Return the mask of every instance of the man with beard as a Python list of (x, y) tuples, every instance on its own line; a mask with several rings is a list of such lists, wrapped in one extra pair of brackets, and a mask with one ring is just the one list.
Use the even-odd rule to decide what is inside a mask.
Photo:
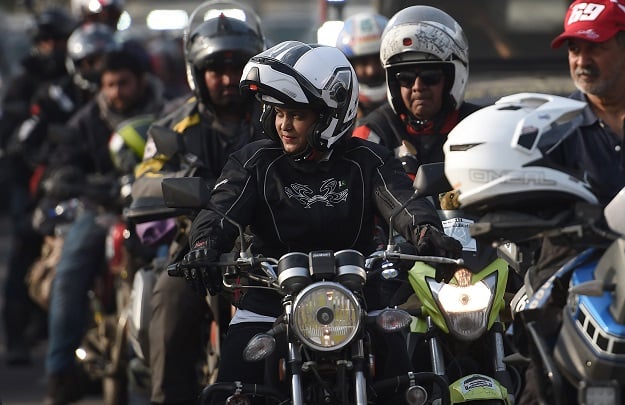
[[(201, 176), (209, 180), (211, 188), (219, 175), (230, 154), (251, 141), (261, 137), (260, 108), (252, 101), (244, 99), (240, 94), (239, 82), (244, 65), (250, 58), (264, 49), (264, 39), (258, 17), (254, 15), (244, 21), (222, 14), (203, 22), (192, 31), (184, 43), (189, 82), (194, 95), (165, 117), (152, 125), (144, 153), (144, 161), (136, 169), (137, 179), (133, 186), (133, 210), (150, 209), (145, 204), (162, 203), (161, 178), (174, 174), (186, 176)], [(194, 403), (200, 387), (196, 364), (202, 359), (204, 341), (202, 332), (211, 313), (204, 296), (194, 292), (184, 279), (170, 277), (163, 271), (155, 284), (151, 303), (152, 317), (149, 328), (149, 360), (151, 375), (151, 403)], [(188, 242), (170, 246), (170, 258), (188, 252)], [(158, 126), (170, 129), (164, 138), (173, 137), (178, 139), (163, 139), (163, 131), (157, 131)], [(174, 153), (165, 144), (178, 145)], [(232, 8), (245, 9), (232, 1)], [(151, 224), (139, 224), (144, 229)], [(158, 220), (152, 224), (158, 228)]]
[[(577, 0), (570, 5), (564, 20), (564, 32), (554, 39), (551, 45), (555, 49), (566, 43), (571, 77), (577, 89), (570, 97), (577, 100), (585, 101), (588, 105), (582, 113), (583, 119), (579, 127), (549, 155), (555, 162), (575, 171), (583, 172), (591, 184), (600, 204), (605, 205), (625, 186), (625, 152), (624, 145), (625, 123), (625, 36), (625, 3), (621, 0), (603, 0), (583, 1)], [(527, 280), (534, 290), (544, 283), (563, 263), (581, 251), (579, 246), (561, 245), (545, 237), (538, 253), (536, 265), (528, 269)], [(540, 398), (538, 376), (532, 362), (526, 372), (526, 386), (520, 398), (519, 404), (535, 404)], [(541, 325), (543, 334), (549, 339), (559, 331), (559, 323), (548, 317)]]
[[(88, 291), (99, 271), (105, 263), (105, 242), (107, 227), (97, 221), (102, 201), (94, 203), (93, 195), (85, 188), (79, 197), (83, 203), (84, 208), (72, 223), (65, 236), (63, 248), (50, 294), (48, 330), (49, 338), (46, 362), (46, 371), (48, 375), (48, 390), (45, 404), (65, 404), (77, 400), (83, 393), (84, 385), (79, 380), (80, 374), (75, 361), (75, 351), (81, 342), (86, 326), (88, 307)], [(57, 145), (50, 156), (48, 170), (51, 176), (60, 171), (77, 173), (102, 179), (98, 184), (110, 184), (113, 189), (119, 175), (112, 161), (108, 145), (110, 137), (119, 124), (128, 119), (139, 115), (158, 114), (162, 108), (163, 102), (160, 83), (147, 73), (146, 67), (133, 50), (117, 49), (107, 53), (101, 61), (102, 65), (99, 90), (92, 99), (74, 114), (67, 123), (68, 133), (64, 140)], [(108, 199), (106, 209), (121, 209)]]

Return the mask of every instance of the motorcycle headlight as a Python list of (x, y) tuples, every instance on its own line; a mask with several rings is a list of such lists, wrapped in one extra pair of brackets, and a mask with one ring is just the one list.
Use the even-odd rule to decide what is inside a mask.
[(496, 282), (496, 274), (492, 274), (483, 280), (471, 285), (463, 287), (451, 284), (439, 283), (432, 279), (428, 280), (430, 288), (442, 313), (446, 320), (450, 333), (462, 340), (474, 340), (483, 334), (487, 327), (489, 314), (495, 292)]
[(302, 290), (295, 300), (292, 322), (293, 330), (304, 344), (316, 350), (323, 351), (330, 351), (340, 349), (349, 343), (359, 330), (361, 319), (361, 307), (354, 294), (340, 284), (329, 282), (320, 282), (308, 286)]

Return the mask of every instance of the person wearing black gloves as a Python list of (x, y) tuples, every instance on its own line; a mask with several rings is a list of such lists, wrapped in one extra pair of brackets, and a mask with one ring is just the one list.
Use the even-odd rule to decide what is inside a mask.
[[(391, 151), (377, 144), (350, 136), (358, 113), (358, 82), (354, 70), (342, 52), (334, 47), (287, 41), (278, 44), (250, 59), (243, 71), (240, 87), (244, 93), (253, 94), (264, 106), (261, 119), (267, 139), (253, 142), (230, 156), (212, 192), (211, 201), (217, 209), (242, 226), (247, 226), (254, 238), (252, 250), (274, 258), (293, 251), (356, 249), (366, 256), (374, 251), (374, 217), (387, 218), (414, 193), (411, 181)], [(243, 297), (231, 322), (223, 345), (218, 381), (263, 382), (263, 364), (245, 362), (242, 357), (243, 348), (254, 334), (267, 331), (282, 312), (279, 296), (272, 291), (251, 289)], [(461, 257), (461, 244), (441, 232), (441, 224), (432, 204), (427, 199), (414, 199), (393, 220), (396, 231), (416, 246), (420, 254), (439, 254), (450, 257)], [(238, 235), (237, 229), (214, 211), (202, 209), (193, 223), (190, 236), (192, 250), (183, 260), (188, 263), (207, 263), (220, 253), (231, 251)], [(212, 285), (220, 275), (203, 274), (202, 278)], [(212, 272), (205, 267), (199, 271)]]

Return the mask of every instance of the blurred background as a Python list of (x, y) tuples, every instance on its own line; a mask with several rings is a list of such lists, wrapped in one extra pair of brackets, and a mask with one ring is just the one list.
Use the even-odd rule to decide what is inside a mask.
[[(450, 0), (428, 1), (384, 0), (238, 0), (254, 9), (259, 14), (269, 44), (290, 40), (334, 44), (342, 20), (360, 11), (375, 11), (390, 18), (395, 12), (409, 5), (422, 4), (438, 7), (453, 16), (462, 26), (469, 40), (470, 72), (465, 99), (480, 104), (491, 103), (501, 96), (526, 91), (566, 95), (574, 90), (568, 71), (566, 49), (552, 50), (550, 46), (551, 40), (562, 31), (563, 19), (570, 0)], [(119, 33), (123, 38), (137, 40), (145, 44), (151, 56), (154, 71), (166, 82), (187, 86), (182, 48), (182, 37), (188, 17), (202, 1), (176, 0), (125, 0), (126, 11), (118, 24)], [(0, 100), (3, 96), (8, 82), (21, 69), (20, 60), (29, 50), (35, 13), (54, 4), (70, 7), (70, 0), (0, 0)], [(32, 368), (10, 369), (0, 360), (0, 404), (40, 404), (44, 387), (42, 353)], [(8, 197), (6, 192), (0, 192), (0, 287), (6, 275), (6, 260), (10, 243), (6, 212)], [(2, 176), (12, 175), (0, 169), (0, 189), (4, 189)], [(98, 399), (85, 399), (81, 404), (96, 404)], [(0, 339), (0, 359), (3, 357), (4, 347)]]
[[(339, 21), (357, 12), (371, 10), (389, 17), (402, 8), (416, 4), (429, 4), (442, 9), (454, 17), (463, 28), (469, 40), (471, 69), (466, 99), (471, 100), (490, 100), (501, 95), (522, 91), (540, 91), (552, 93), (568, 93), (572, 88), (568, 78), (565, 49), (552, 50), (549, 45), (552, 39), (561, 32), (563, 16), (570, 1), (566, 0), (446, 0), (430, 1), (386, 0), (239, 0), (255, 9), (262, 19), (266, 35), (270, 41), (277, 42), (292, 39), (308, 42), (333, 42), (335, 33), (341, 28)], [(126, 12), (120, 23), (121, 35), (142, 40), (151, 45), (154, 52), (167, 52), (167, 39), (179, 37), (187, 17), (201, 2), (185, 0), (126, 0)], [(4, 87), (2, 83), (18, 69), (20, 56), (28, 50), (28, 32), (34, 12), (52, 4), (69, 5), (69, 0), (1, 0), (0, 5), (0, 33), (3, 39), (0, 43), (0, 96)], [(183, 60), (177, 60), (180, 66)]]

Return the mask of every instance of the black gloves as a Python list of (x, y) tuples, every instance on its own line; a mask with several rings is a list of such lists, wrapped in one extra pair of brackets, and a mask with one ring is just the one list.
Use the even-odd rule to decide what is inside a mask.
[(438, 256), (456, 259), (462, 257), (462, 244), (454, 238), (447, 235), (431, 225), (428, 224), (419, 226), (417, 230), (416, 241), (417, 241), (416, 246), (419, 255), (430, 256)]
[[(462, 244), (454, 238), (449, 236), (430, 225), (421, 225), (417, 230), (417, 241), (416, 246), (419, 255), (428, 256), (439, 256), (456, 259), (462, 257)], [(444, 280), (446, 283), (452, 278), (454, 273), (457, 269), (457, 265), (442, 264), (436, 266), (437, 272), (436, 281)]]
[(204, 247), (200, 247), (192, 250), (184, 256), (180, 263), (180, 267), (186, 280), (195, 291), (204, 296), (207, 290), (212, 295), (216, 294), (220, 291), (222, 282), (220, 270), (213, 266), (220, 254), (214, 249)]

